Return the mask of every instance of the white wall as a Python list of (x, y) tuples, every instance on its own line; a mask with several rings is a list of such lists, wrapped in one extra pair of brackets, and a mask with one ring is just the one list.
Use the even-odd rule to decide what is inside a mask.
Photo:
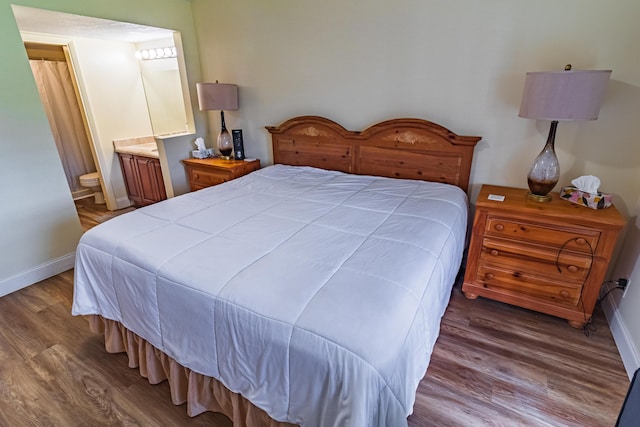
[[(613, 75), (598, 121), (560, 124), (555, 142), (563, 171), (557, 190), (578, 175), (595, 174), (603, 180), (601, 190), (616, 194), (616, 205), (626, 217), (638, 214), (635, 206), (640, 190), (640, 145), (636, 140), (640, 132), (638, 114), (640, 103), (640, 3), (636, 0), (569, 0), (559, 1), (467, 0), (349, 0), (281, 0), (273, 2), (258, 0), (193, 0), (193, 13), (198, 34), (204, 80), (238, 84), (240, 88), (240, 110), (226, 114), (228, 128), (243, 128), (247, 156), (260, 158), (265, 165), (272, 161), (266, 125), (274, 125), (296, 115), (316, 114), (331, 118), (350, 130), (361, 130), (379, 121), (395, 117), (417, 117), (432, 120), (460, 134), (484, 136), (477, 146), (471, 180), (473, 198), (483, 182), (526, 188), (526, 172), (545, 142), (550, 123), (517, 118), (526, 71), (560, 70), (569, 62), (576, 69), (613, 69)], [(635, 347), (640, 349), (640, 324), (622, 308), (640, 305), (640, 292), (629, 290), (620, 313)], [(210, 143), (219, 129), (219, 117), (210, 114)], [(624, 252), (619, 259), (633, 258), (627, 264), (635, 265), (637, 256)], [(639, 277), (640, 269), (629, 267)]]
[(75, 255), (75, 247), (82, 231), (51, 132), (12, 12), (8, 2), (0, 5), (0, 38), (4, 53), (3, 65), (0, 69), (0, 178), (0, 278), (0, 296), (4, 295), (72, 267)]
[(106, 183), (105, 190), (109, 209), (120, 209), (130, 205), (117, 155), (114, 151), (113, 140), (149, 136), (153, 135), (142, 79), (134, 45), (130, 43), (93, 39), (75, 38), (71, 46), (71, 52), (82, 97), (87, 113), (89, 125), (96, 149), (101, 175)]

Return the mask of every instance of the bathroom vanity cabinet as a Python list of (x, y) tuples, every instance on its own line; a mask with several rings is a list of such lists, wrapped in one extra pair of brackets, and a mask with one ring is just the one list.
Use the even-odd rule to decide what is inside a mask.
[(129, 154), (118, 153), (119, 158), (129, 199), (133, 202), (134, 206), (139, 207), (151, 204), (167, 199), (159, 159)]

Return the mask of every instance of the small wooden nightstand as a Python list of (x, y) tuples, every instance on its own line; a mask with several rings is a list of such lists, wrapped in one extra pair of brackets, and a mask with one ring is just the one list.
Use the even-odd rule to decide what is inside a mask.
[(245, 175), (260, 168), (260, 161), (256, 159), (254, 160), (225, 160), (217, 158), (199, 159), (190, 158), (182, 161), (186, 169), (191, 191), (197, 190), (232, 180)]
[[(481, 296), (567, 319), (572, 327), (581, 327), (590, 319), (614, 249), (618, 235), (626, 222), (614, 206), (600, 210), (595, 210), (560, 199), (558, 193), (552, 193), (553, 200), (544, 204), (526, 199), (527, 190), (484, 185), (478, 196), (465, 276), (462, 290), (466, 297), (472, 299)], [(505, 196), (504, 201), (489, 200), (489, 195)]]

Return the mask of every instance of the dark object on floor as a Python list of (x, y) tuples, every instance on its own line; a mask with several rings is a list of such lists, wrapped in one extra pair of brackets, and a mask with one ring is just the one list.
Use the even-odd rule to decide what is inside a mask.
[(618, 419), (616, 423), (616, 427), (636, 427), (640, 426), (640, 383), (638, 380), (638, 376), (639, 368), (634, 374), (625, 399), (620, 412)]

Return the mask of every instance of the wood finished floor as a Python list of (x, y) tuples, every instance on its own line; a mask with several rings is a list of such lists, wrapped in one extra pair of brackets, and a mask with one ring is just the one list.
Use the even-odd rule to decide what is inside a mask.
[[(473, 301), (465, 300), (457, 284), (442, 323), (441, 331), (426, 375), (419, 385), (413, 415), (409, 417), (409, 426), (613, 426), (628, 386), (628, 379), (601, 310), (596, 311), (594, 324), (598, 329), (588, 337), (562, 320), (480, 298)], [(104, 350), (102, 337), (90, 333), (86, 320), (70, 315), (73, 290), (73, 272), (69, 271), (0, 298), (0, 426), (205, 426), (230, 427), (229, 421), (219, 414), (206, 413), (194, 418), (187, 417), (185, 406), (171, 405), (168, 384), (151, 385), (133, 369), (128, 369), (126, 355), (109, 354)], [(86, 228), (114, 216), (87, 200), (77, 204), (81, 219)]]
[(94, 197), (90, 197), (88, 198), (80, 199), (75, 201), (76, 208), (83, 229), (86, 231), (91, 228), (116, 216), (135, 210), (135, 208), (131, 207), (115, 211), (108, 211), (105, 204), (101, 204), (99, 205), (94, 203)]

